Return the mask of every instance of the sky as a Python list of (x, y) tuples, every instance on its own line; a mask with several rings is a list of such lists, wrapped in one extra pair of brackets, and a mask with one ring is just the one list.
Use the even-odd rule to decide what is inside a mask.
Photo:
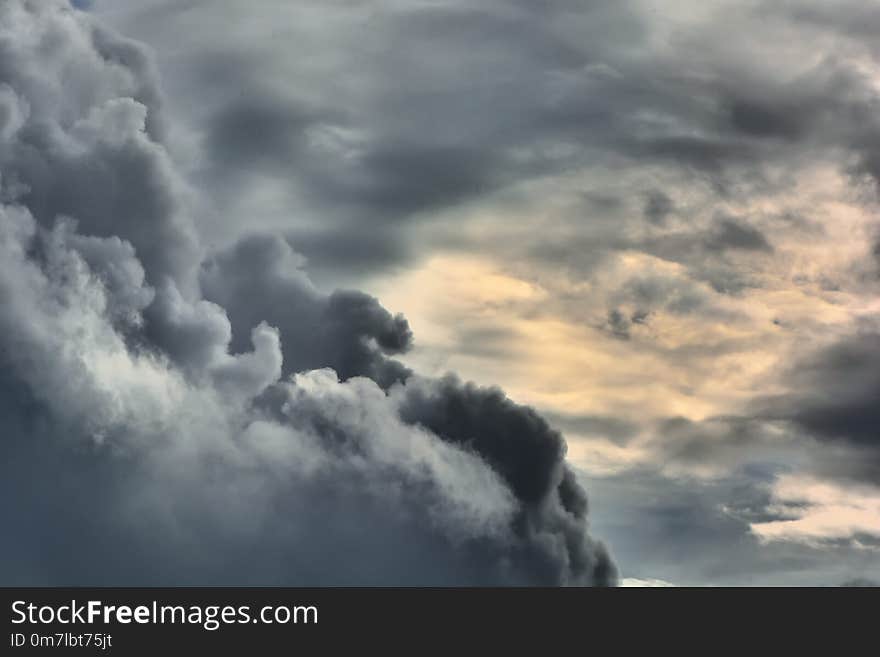
[(9, 584), (345, 584), (827, 586), (880, 581), (880, 63), (878, 2), (810, 0), (482, 0), (237, 1), (231, 0), (8, 0), (0, 8), (0, 418), (6, 428), (0, 518), (16, 538), (0, 549), (0, 581)]

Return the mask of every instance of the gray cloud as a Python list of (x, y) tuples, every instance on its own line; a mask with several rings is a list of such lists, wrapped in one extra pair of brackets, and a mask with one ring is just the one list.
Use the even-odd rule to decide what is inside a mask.
[(657, 578), (687, 586), (834, 586), (858, 573), (876, 578), (877, 570), (876, 556), (871, 551), (847, 541), (836, 544), (812, 545), (796, 542), (762, 542), (750, 529), (750, 523), (784, 519), (770, 502), (769, 486), (780, 470), (753, 465), (730, 470), (725, 475), (709, 479), (667, 475), (651, 467), (639, 467), (615, 475), (586, 477), (594, 501), (593, 524), (608, 540), (621, 565), (622, 577)]
[(280, 330), (283, 343), (296, 346), (285, 357), (284, 374), (322, 367), (331, 367), (343, 377), (366, 376), (386, 386), (409, 375), (409, 370), (386, 356), (403, 353), (411, 346), (412, 335), (407, 322), (401, 315), (392, 316), (373, 298), (358, 291), (337, 291), (327, 296), (316, 290), (301, 267), (302, 262), (285, 241), (278, 237), (252, 236), (242, 240), (229, 250), (212, 256), (204, 263), (201, 280), (206, 298), (225, 308), (232, 326), (232, 348), (238, 350), (246, 348), (250, 327), (264, 320)]
[(647, 193), (645, 198), (644, 213), (645, 217), (652, 223), (657, 224), (663, 224), (668, 216), (674, 211), (674, 202), (662, 190), (652, 190)]
[[(388, 312), (370, 295), (355, 291), (318, 292), (304, 272), (302, 259), (279, 237), (256, 235), (204, 256), (190, 214), (197, 205), (149, 116), (159, 108), (145, 51), (97, 27), (92, 18), (61, 3), (18, 0), (0, 6), (0, 160), (4, 195), (0, 209), (0, 422), (4, 425), (1, 514), (6, 529), (0, 578), (7, 584), (613, 584), (617, 575), (605, 548), (587, 533), (585, 493), (564, 464), (564, 441), (533, 410), (512, 404), (497, 390), (486, 391), (454, 382), (419, 379), (391, 358), (409, 348), (412, 338), (406, 319)], [(390, 163), (390, 171), (414, 164), (406, 159)], [(467, 411), (463, 417), (449, 415), (450, 404)]]
[(728, 249), (739, 250), (772, 252), (772, 247), (765, 236), (758, 230), (733, 218), (720, 217), (714, 229), (707, 239), (706, 245), (709, 250), (723, 251)]
[[(2, 7), (0, 85), (19, 120), (8, 125), (0, 156), (4, 184), (18, 190), (18, 197), (42, 223), (51, 223), (59, 214), (75, 217), (85, 232), (101, 236), (119, 236), (133, 244), (154, 280), (170, 275), (180, 287), (192, 293), (193, 263), (199, 259), (196, 237), (184, 214), (187, 202), (185, 188), (166, 153), (155, 141), (162, 138), (161, 94), (156, 86), (152, 61), (143, 47), (51, 3), (15, 3)], [(15, 31), (31, 27), (26, 38)]]
[(840, 342), (806, 360), (792, 373), (804, 393), (797, 393), (788, 402), (794, 410), (792, 419), (807, 430), (830, 439), (845, 438), (858, 443), (877, 445), (880, 418), (876, 402), (880, 394), (880, 334), (866, 333)]
[[(740, 208), (779, 197), (783, 215), (805, 209), (785, 197), (816, 162), (848, 173), (856, 195), (880, 178), (876, 86), (862, 64), (877, 53), (870, 13), (860, 3), (711, 3), (682, 17), (671, 6), (661, 21), (636, 3), (492, 0), (476, 8), (457, 0), (427, 7), (416, 3), (260, 3), (97, 0), (95, 10), (156, 44), (171, 93), (163, 99), (145, 49), (86, 22), (93, 47), (60, 22), (41, 43), (60, 43), (56, 62), (78, 62), (66, 88), (40, 69), (40, 60), (11, 33), (2, 44), (0, 99), (0, 200), (27, 205), (58, 252), (74, 251), (107, 289), (105, 318), (131, 351), (168, 359), (188, 382), (250, 403), (273, 423), (287, 428), (291, 391), (272, 378), (332, 366), (344, 382), (302, 380), (318, 396), (339, 388), (370, 396), (356, 377), (367, 376), (389, 391), (412, 374), (398, 362), (413, 342), (406, 323), (362, 292), (323, 293), (306, 277), (304, 254), (314, 280), (349, 284), (442, 247), (469, 251), (521, 266), (539, 282), (570, 275), (573, 287), (592, 282), (618, 254), (636, 254), (676, 266), (627, 276), (602, 293), (598, 307), (565, 290), (557, 301), (565, 317), (612, 333), (616, 349), (655, 349), (652, 332), (663, 314), (688, 322), (727, 319), (738, 331), (744, 319), (721, 306), (767, 286), (766, 268), (788, 266), (790, 239), (809, 230)], [(679, 418), (636, 428), (628, 418), (584, 417), (557, 425), (626, 442), (650, 434), (647, 449), (672, 467), (736, 471), (727, 479), (694, 484), (666, 474), (631, 472), (598, 485), (616, 503), (598, 511), (626, 565), (645, 563), (641, 576), (688, 582), (760, 582), (778, 567), (780, 582), (842, 582), (853, 573), (828, 568), (805, 546), (762, 546), (745, 531), (750, 520), (770, 518), (766, 486), (786, 462), (830, 478), (879, 481), (872, 405), (877, 396), (874, 329), (868, 329), (814, 355), (802, 351), (782, 394), (699, 422)], [(486, 461), (512, 496), (506, 509), (520, 521), (503, 541), (490, 540), (453, 566), (441, 554), (458, 521), (441, 521), (438, 530), (382, 516), (387, 490), (364, 512), (371, 523), (407, 537), (443, 566), (445, 580), (504, 578), (486, 565), (501, 554), (513, 581), (598, 579), (602, 551), (588, 540), (579, 548), (569, 538), (584, 532), (584, 520), (561, 478), (555, 434), (495, 393), (443, 381), (418, 383), (395, 399), (419, 399), (417, 420), (448, 444), (463, 445)], [(819, 294), (874, 293), (876, 252), (847, 272), (816, 272)], [(513, 354), (508, 330), (477, 323), (457, 328), (463, 354)], [(357, 451), (335, 418), (300, 410), (321, 448)], [(495, 454), (495, 442), (540, 461), (536, 499), (522, 495), (523, 479)], [(207, 206), (193, 221), (212, 248), (204, 258), (191, 221), (191, 194), (172, 165), (167, 150), (178, 149)], [(735, 342), (673, 346), (665, 355), (671, 366), (730, 353), (742, 345)], [(465, 409), (489, 407), (504, 435), (471, 413), (451, 422), (448, 404)], [(499, 216), (491, 231), (465, 231), (460, 218), (482, 214)], [(696, 577), (673, 565), (683, 546), (693, 546)], [(405, 484), (421, 489), (445, 488), (440, 475)], [(780, 330), (803, 336), (802, 323), (781, 318)], [(859, 561), (845, 546), (834, 546), (834, 558)], [(78, 221), (50, 232), (59, 213)], [(335, 530), (343, 537), (352, 525), (344, 512)], [(371, 490), (378, 477), (352, 477)], [(819, 207), (807, 221), (829, 223)], [(390, 564), (382, 576), (402, 576)], [(320, 508), (335, 518), (336, 503)]]
[[(240, 216), (249, 216), (249, 229), (281, 232), (310, 262), (310, 271), (317, 282), (347, 285), (448, 246), (527, 263), (541, 271), (588, 276), (611, 254), (634, 249), (687, 265), (689, 276), (724, 294), (738, 294), (760, 283), (733, 259), (771, 253), (776, 236), (747, 217), (720, 214), (717, 207), (787, 190), (799, 169), (819, 159), (862, 178), (872, 176), (880, 131), (876, 119), (877, 95), (869, 78), (829, 47), (828, 20), (849, 34), (863, 12), (848, 3), (838, 18), (819, 6), (712, 3), (689, 23), (671, 7), (667, 19), (657, 20), (637, 3), (490, 0), (477, 7), (456, 0), (438, 5), (363, 3), (329, 9), (321, 2), (247, 9), (233, 2), (151, 2), (106, 4), (109, 19), (157, 43), (173, 90), (171, 108), (201, 146), (193, 167), (198, 181), (211, 189), (215, 215), (207, 232), (225, 247), (238, 239)], [(585, 190), (548, 189), (548, 199), (580, 194), (591, 202), (560, 228), (523, 233), (500, 228), (491, 240), (462, 231), (459, 217), (473, 216), (467, 209), (513, 205), (523, 189), (557, 177), (578, 177)], [(781, 57), (752, 45), (791, 42), (790, 29), (815, 31), (826, 56)], [(221, 48), (205, 26), (223, 25), (224, 41)], [(186, 41), (187, 51), (164, 46)], [(594, 201), (615, 198), (611, 207)], [(254, 40), (250, 28), (267, 37)]]
[(439, 381), (410, 382), (402, 396), (401, 415), (405, 421), (425, 427), (448, 442), (466, 447), (485, 459), (510, 487), (522, 506), (514, 523), (516, 532), (524, 537), (531, 551), (537, 554), (547, 570), (545, 577), (557, 582), (573, 581), (606, 584), (615, 581), (616, 571), (603, 546), (588, 538), (586, 528), (587, 500), (573, 473), (564, 463), (565, 443), (561, 435), (532, 409), (514, 404), (498, 389), (481, 389), (471, 384), (463, 385), (452, 376)]
[[(605, 584), (614, 582), (614, 569), (602, 546), (586, 535), (586, 496), (562, 464), (563, 440), (529, 409), (509, 404), (500, 393), (412, 379), (388, 396), (370, 379), (355, 378), (342, 385), (332, 370), (311, 371), (282, 383), (280, 335), (263, 323), (252, 332), (253, 351), (233, 356), (218, 350), (200, 362), (189, 361), (186, 375), (166, 359), (130, 349), (106, 315), (109, 293), (82, 260), (62, 227), (42, 238), (26, 210), (5, 209), (3, 274), (4, 383), (17, 391), (3, 408), (12, 466), (28, 468), (4, 479), (17, 502), (8, 512), (10, 568), (4, 579), (20, 582), (263, 583)], [(67, 485), (80, 487), (60, 511), (84, 524), (68, 534), (63, 553), (26, 547), (42, 536), (26, 524), (39, 509), (41, 522), (56, 527), (52, 505)], [(450, 395), (465, 405), (471, 398), (499, 415), (448, 416)], [(46, 256), (46, 265), (30, 260), (24, 247), (35, 239)], [(42, 486), (26, 487), (22, 476), (40, 463)], [(124, 548), (126, 563), (104, 563), (105, 555)], [(358, 553), (337, 569), (337, 551)], [(15, 552), (29, 553), (23, 570)]]
[[(836, 407), (835, 386), (830, 380), (819, 384), (800, 383), (790, 395), (770, 397), (757, 393), (737, 414), (709, 417), (697, 422), (680, 416), (667, 418), (642, 431), (649, 436), (646, 443), (657, 457), (675, 468), (693, 468), (718, 472), (759, 464), (763, 468), (796, 471), (843, 483), (852, 482), (876, 484), (880, 470), (876, 442), (853, 432), (849, 419), (839, 418), (840, 424), (829, 433), (822, 433), (822, 429), (831, 426), (824, 414), (843, 410)], [(826, 423), (814, 423), (816, 417), (821, 417)], [(851, 418), (858, 429), (857, 418)]]
[(855, 333), (841, 338), (817, 352), (803, 355), (785, 374), (791, 392), (771, 397), (759, 397), (753, 404), (753, 411), (757, 417), (788, 422), (806, 435), (825, 444), (843, 447), (822, 458), (819, 467), (829, 475), (863, 480), (876, 484), (880, 481), (880, 441), (877, 429), (880, 418), (877, 409), (877, 400), (880, 395), (880, 378), (878, 374), (878, 357), (880, 353), (880, 337), (872, 327), (868, 326)]
[[(316, 27), (314, 2), (249, 15), (256, 22), (272, 20), (278, 37), (262, 40), (258, 45), (231, 20), (246, 10), (230, 2), (114, 4), (114, 19), (159, 41), (187, 37), (193, 48), (185, 60), (173, 60), (180, 113), (202, 132), (206, 151), (203, 176), (230, 205), (247, 208), (261, 221), (307, 235), (321, 229), (325, 238), (298, 246), (308, 257), (332, 257), (339, 271), (350, 266), (358, 273), (401, 261), (427, 245), (422, 224), (431, 211), (451, 209), (526, 182), (569, 171), (596, 172), (622, 165), (634, 171), (661, 164), (667, 171), (679, 170), (725, 199), (747, 196), (785, 183), (773, 175), (774, 166), (796, 167), (816, 152), (844, 167), (850, 152), (858, 156), (862, 173), (870, 173), (877, 142), (876, 95), (868, 78), (839, 58), (819, 58), (811, 65), (781, 61), (775, 67), (757, 66), (746, 36), (754, 29), (783, 32), (792, 25), (815, 24), (821, 8), (712, 6), (716, 19), (654, 38), (659, 27), (633, 3), (575, 3), (559, 0), (537, 4), (495, 0), (475, 8), (459, 1), (437, 5), (358, 5), (319, 14), (325, 19)], [(380, 234), (395, 247), (358, 262), (357, 243), (329, 250), (320, 247), (350, 232)], [(646, 219), (658, 225), (676, 191), (642, 181), (628, 193), (647, 196)], [(250, 193), (255, 170), (298, 210), (296, 217), (278, 216), (278, 206)], [(227, 23), (224, 49), (194, 30), (195, 25)], [(857, 6), (848, 4), (838, 22), (859, 25)], [(365, 25), (373, 38), (367, 43), (360, 37)], [(694, 50), (705, 54), (694, 62)], [(235, 211), (225, 221), (237, 222)]]
[(580, 435), (596, 436), (608, 439), (617, 444), (625, 444), (639, 433), (641, 427), (635, 422), (611, 416), (583, 415), (577, 415), (554, 413), (550, 413), (546, 415), (553, 426), (558, 427), (564, 432), (569, 432)]

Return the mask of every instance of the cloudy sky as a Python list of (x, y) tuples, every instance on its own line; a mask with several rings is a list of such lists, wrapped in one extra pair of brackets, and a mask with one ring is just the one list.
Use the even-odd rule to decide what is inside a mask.
[(333, 0), (0, 0), (0, 420), (5, 428), (0, 515), (12, 538), (0, 548), (3, 584), (562, 584), (829, 585), (880, 580), (880, 48), (880, 3), (849, 0)]

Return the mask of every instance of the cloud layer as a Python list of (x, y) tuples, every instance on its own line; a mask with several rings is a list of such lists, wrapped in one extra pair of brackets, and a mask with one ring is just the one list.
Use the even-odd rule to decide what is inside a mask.
[(392, 358), (410, 348), (413, 336), (404, 317), (387, 312), (374, 297), (355, 291), (320, 292), (308, 279), (299, 256), (277, 235), (246, 235), (224, 250), (205, 249), (192, 220), (202, 193), (183, 177), (165, 145), (170, 131), (150, 52), (62, 2), (12, 1), (0, 6), (0, 269), (3, 449), (3, 582), (15, 584), (612, 584), (617, 573), (604, 547), (587, 534), (585, 495), (564, 460), (564, 442), (533, 410), (512, 403), (498, 390), (416, 377)]
[[(758, 0), (575, 2), (370, 0), (354, 3), (206, 0), (95, 0), (76, 13), (59, 3), (13, 2), (4, 7), (0, 65), (0, 184), (8, 246), (4, 402), (11, 427), (44, 440), (20, 443), (13, 481), (25, 482), (26, 462), (58, 462), (53, 481), (77, 490), (61, 464), (73, 458), (107, 494), (100, 530), (134, 554), (161, 554), (171, 570), (209, 581), (221, 568), (198, 551), (202, 536), (229, 547), (225, 557), (244, 564), (254, 536), (266, 535), (258, 579), (339, 582), (377, 582), (600, 583), (616, 579), (605, 551), (590, 535), (607, 537), (625, 582), (692, 584), (832, 584), (880, 579), (876, 405), (880, 267), (878, 209), (880, 65), (872, 3)], [(347, 571), (341, 564), (344, 545), (361, 546)], [(56, 496), (33, 494), (32, 503), (48, 510)], [(590, 532), (581, 481), (590, 492)]]

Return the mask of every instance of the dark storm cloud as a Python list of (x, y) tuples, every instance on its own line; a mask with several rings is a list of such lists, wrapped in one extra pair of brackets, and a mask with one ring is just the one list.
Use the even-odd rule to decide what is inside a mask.
[(516, 530), (546, 565), (547, 577), (556, 582), (578, 581), (608, 584), (616, 580), (615, 568), (602, 546), (587, 538), (586, 525), (587, 499), (564, 460), (565, 442), (560, 434), (532, 409), (512, 403), (498, 388), (481, 388), (461, 382), (450, 376), (439, 381), (408, 386), (402, 398), (401, 415), (404, 420), (427, 428), (445, 440), (465, 447), (484, 458), (510, 487), (522, 505), (515, 522)]
[[(832, 439), (841, 438), (876, 446), (880, 438), (878, 431), (880, 416), (877, 409), (877, 400), (880, 395), (880, 380), (876, 377), (878, 341), (870, 338), (868, 346), (862, 343), (837, 347), (824, 364), (827, 368), (825, 372), (830, 377), (843, 377), (823, 379), (823, 387), (830, 381), (836, 382), (831, 391), (823, 390), (814, 396), (800, 399), (793, 416), (794, 421), (813, 433)], [(849, 358), (860, 358), (864, 360), (856, 362)]]
[(804, 357), (792, 367), (788, 375), (792, 389), (791, 393), (762, 402), (758, 405), (762, 412), (771, 417), (790, 421), (813, 436), (826, 441), (843, 441), (870, 450), (876, 460), (880, 458), (880, 411), (877, 404), (880, 399), (880, 334), (869, 328), (844, 338), (816, 353)]
[[(204, 149), (193, 166), (214, 207), (204, 234), (221, 246), (204, 261), (185, 255), (183, 264), (199, 265), (203, 297), (155, 280), (160, 266), (179, 280), (187, 273), (147, 252), (159, 214), (186, 205), (178, 192), (163, 208), (138, 214), (147, 237), (125, 227), (103, 232), (104, 218), (140, 198), (84, 202), (91, 178), (107, 179), (83, 158), (56, 171), (77, 184), (54, 192), (45, 210), (29, 200), (44, 226), (58, 210), (76, 217), (86, 234), (118, 235), (134, 244), (150, 289), (143, 289), (124, 245), (77, 243), (75, 233), (64, 238), (106, 281), (115, 281), (109, 315), (132, 346), (165, 353), (194, 380), (209, 379), (219, 390), (257, 389), (276, 363), (270, 332), (250, 332), (264, 320), (279, 329), (284, 374), (329, 365), (344, 379), (366, 374), (385, 388), (410, 374), (392, 359), (411, 343), (406, 325), (365, 294), (315, 291), (294, 251), (305, 254), (324, 280), (374, 273), (433, 248), (452, 246), (586, 280), (624, 251), (684, 266), (680, 276), (644, 271), (619, 283), (589, 321), (636, 346), (658, 314), (736, 320), (719, 309), (714, 293), (742, 299), (761, 285), (760, 267), (784, 257), (793, 231), (745, 209), (720, 210), (789, 191), (803, 169), (821, 161), (863, 178), (880, 179), (880, 131), (876, 85), (858, 63), (863, 49), (876, 53), (870, 13), (862, 3), (722, 3), (650, 13), (631, 2), (489, 0), (483, 3), (263, 3), (100, 0), (127, 29), (156, 41), (174, 92), (168, 107)], [(816, 554), (804, 547), (764, 550), (748, 532), (748, 522), (771, 519), (765, 488), (772, 476), (750, 461), (762, 459), (773, 468), (801, 458), (827, 476), (879, 481), (869, 400), (878, 397), (870, 339), (847, 340), (853, 359), (824, 355), (792, 376), (794, 392), (757, 408), (696, 422), (678, 419), (642, 429), (656, 458), (691, 468), (744, 468), (736, 482), (686, 482), (655, 473), (629, 473), (602, 488), (635, 513), (607, 511), (616, 536), (634, 533), (623, 552), (626, 564), (645, 564), (643, 575), (697, 582), (681, 572), (682, 549), (708, 581), (736, 582), (739, 573), (770, 573), (777, 558), (790, 582), (817, 565)], [(482, 424), (471, 414), (452, 425), (445, 406), (489, 407), (510, 431), (487, 433), (479, 453), (491, 462), (493, 442), (510, 442), (547, 466), (534, 472), (540, 482), (553, 481), (555, 437), (523, 411), (508, 409), (496, 395), (441, 381), (420, 410), (453, 445)], [(574, 194), (581, 200), (562, 230), (520, 231), (524, 218), (500, 205), (501, 227), (488, 238), (472, 238), (448, 213), (472, 203), (488, 205), (520, 183), (539, 183), (576, 178)], [(529, 532), (542, 525), (564, 543), (570, 533), (558, 521), (569, 516), (554, 507), (550, 515), (518, 527), (514, 543), (494, 542), (487, 555), (513, 554), (521, 581), (534, 581), (538, 570), (555, 582), (562, 570), (522, 556), (535, 547)], [(334, 417), (297, 409), (327, 444), (363, 451)], [(625, 419), (587, 417), (571, 429), (627, 441), (643, 435)], [(461, 353), (513, 352), (502, 331), (461, 331)], [(274, 385), (256, 395), (255, 406), (282, 425), (290, 391)], [(727, 345), (686, 344), (671, 351), (676, 364), (735, 350)], [(10, 134), (26, 112), (0, 87), (0, 134)], [(564, 473), (558, 487), (537, 487), (573, 514), (581, 495)], [(536, 216), (570, 193), (555, 183), (537, 191)], [(152, 108), (158, 104), (138, 81), (127, 94)], [(823, 290), (846, 290), (847, 280), (824, 271)], [(811, 583), (843, 582), (847, 573), (802, 576)], [(274, 234), (240, 239), (244, 216), (249, 230), (268, 226)], [(511, 487), (515, 463), (490, 463)], [(4, 196), (26, 183), (8, 177), (4, 166)], [(532, 505), (516, 494), (513, 515), (522, 516)], [(106, 154), (107, 168), (138, 171)], [(473, 557), (470, 572), (486, 574), (485, 559)], [(379, 513), (365, 512), (364, 524), (384, 525)], [(316, 396), (336, 387), (309, 379)], [(433, 555), (434, 538), (412, 542)], [(446, 579), (460, 581), (462, 571), (449, 565)], [(564, 297), (565, 305), (581, 313), (580, 299)], [(100, 200), (117, 194), (110, 185), (94, 195)], [(356, 526), (343, 512), (339, 531)], [(649, 572), (647, 564), (663, 562), (665, 571)], [(39, 182), (39, 163), (27, 173)], [(386, 551), (377, 541), (370, 558)], [(142, 314), (144, 329), (130, 326)]]
[[(61, 2), (16, 0), (0, 5), (0, 160), (3, 192), (0, 215), (0, 422), (5, 427), (0, 482), (4, 528), (0, 578), (8, 584), (573, 584), (614, 584), (616, 571), (603, 545), (587, 534), (585, 493), (564, 463), (565, 441), (532, 410), (512, 404), (499, 390), (482, 390), (453, 380), (420, 380), (390, 357), (408, 350), (413, 339), (407, 321), (361, 291), (318, 292), (304, 272), (302, 260), (280, 236), (248, 236), (204, 259), (192, 225), (190, 193), (153, 126), (148, 60), (144, 53), (106, 33), (99, 39), (92, 18)], [(417, 165), (389, 155), (393, 172)], [(287, 122), (262, 125), (285, 133)]]
[(463, 385), (455, 378), (448, 377), (431, 386), (412, 390), (406, 397), (401, 410), (403, 416), (407, 421), (419, 424), (455, 443), (467, 445), (482, 455), (509, 483), (518, 497), (531, 504), (536, 504), (548, 496), (556, 484), (561, 471), (565, 447), (561, 436), (531, 409), (513, 404), (499, 389), (480, 389), (471, 384)]
[[(7, 447), (19, 458), (42, 468), (45, 486), (27, 486), (12, 496), (19, 502), (6, 519), (14, 530), (5, 550), (27, 552), (26, 568), (9, 575), (17, 582), (172, 583), (600, 584), (613, 582), (613, 569), (603, 549), (585, 534), (586, 500), (582, 490), (563, 469), (561, 438), (531, 411), (509, 404), (497, 390), (487, 397), (509, 421), (496, 428), (472, 416), (457, 426), (474, 432), (465, 450), (456, 431), (429, 432), (403, 421), (415, 399), (432, 421), (447, 411), (443, 400), (428, 400), (437, 383), (410, 380), (390, 398), (368, 378), (340, 384), (332, 370), (310, 372), (282, 384), (278, 335), (263, 325), (252, 333), (253, 351), (233, 357), (216, 351), (210, 361), (189, 363), (197, 381), (207, 376), (207, 387), (186, 384), (167, 363), (126, 349), (122, 337), (104, 318), (105, 305), (136, 298), (138, 307), (150, 301), (131, 292), (145, 287), (130, 250), (105, 249), (113, 258), (93, 257), (94, 271), (79, 268), (80, 237), (60, 228), (41, 238), (25, 209), (6, 209), (0, 239), (3, 250), (0, 295), (6, 302), (0, 320), (8, 384), (18, 390), (3, 408), (5, 426), (11, 427)], [(61, 486), (78, 487), (61, 512), (82, 526), (69, 534), (63, 551), (29, 549), (27, 543), (41, 536), (26, 524), (38, 508), (43, 522), (58, 528), (51, 505)], [(506, 467), (505, 455), (497, 452), (504, 440), (546, 455), (536, 476), (554, 477), (553, 486), (541, 491), (529, 482), (529, 473)], [(118, 301), (96, 282), (121, 263), (129, 265), (128, 290)], [(354, 319), (347, 300), (343, 310), (356, 322), (372, 323), (373, 303), (360, 304)], [(47, 264), (29, 261), (25, 244), (36, 240)], [(91, 367), (106, 356), (115, 359), (113, 371), (82, 369), (80, 358)], [(265, 398), (253, 411), (235, 410), (255, 395)], [(3, 478), (15, 492), (23, 483), (21, 471)], [(116, 379), (116, 371), (136, 370), (137, 379)], [(34, 325), (60, 323), (48, 334), (33, 329)], [(393, 329), (381, 341), (400, 346)], [(115, 552), (127, 555), (124, 562), (104, 559)], [(339, 564), (338, 551), (355, 552)], [(184, 408), (176, 408), (178, 394), (184, 394)], [(494, 457), (487, 467), (480, 454)], [(101, 448), (108, 441), (118, 452)]]
[[(862, 24), (857, 4), (845, 4), (840, 16), (817, 4), (714, 7), (713, 20), (665, 33), (665, 25), (632, 3), (491, 0), (477, 8), (461, 2), (323, 8), (317, 28), (314, 2), (260, 13), (230, 3), (140, 3), (114, 11), (113, 18), (158, 40), (187, 37), (192, 54), (167, 59), (181, 113), (202, 136), (206, 153), (199, 172), (218, 200), (218, 223), (233, 237), (242, 211), (275, 228), (283, 224), (294, 245), (330, 277), (375, 272), (458, 238), (456, 225), (431, 232), (430, 216), (510, 190), (517, 185), (580, 170), (592, 178), (604, 169), (632, 172), (658, 167), (687, 179), (665, 188), (663, 182), (639, 180), (626, 188), (623, 199), (645, 199), (641, 219), (663, 228), (675, 207), (669, 202), (696, 186), (716, 201), (741, 200), (788, 185), (778, 168), (796, 169), (817, 155), (856, 173), (876, 177), (880, 138), (876, 93), (870, 80), (842, 57), (820, 57), (760, 66), (765, 50), (750, 48), (747, 36), (760, 27), (773, 34), (834, 19), (854, 27)], [(620, 221), (605, 233), (594, 227), (604, 212), (596, 206), (583, 222), (593, 244), (589, 250), (571, 239), (555, 245), (552, 230), (529, 243), (530, 255), (541, 267), (592, 266), (594, 251), (651, 247), (633, 239), (632, 220)], [(702, 253), (692, 255), (694, 273), (724, 293), (749, 286), (737, 272), (710, 264), (719, 250), (738, 249), (768, 252), (769, 242), (738, 223), (713, 227), (694, 221), (668, 228), (697, 237), (714, 229)], [(258, 42), (235, 27), (244, 10), (257, 27), (270, 15), (272, 36)], [(224, 49), (194, 27), (227, 23)], [(290, 203), (267, 203), (255, 176)]]
[[(292, 79), (276, 76), (264, 57), (244, 55), (254, 51), (250, 41), (239, 57), (228, 55), (241, 45), (231, 37), (222, 76), (202, 74), (218, 60), (215, 52), (196, 52), (193, 85), (211, 87), (199, 93), (227, 99), (213, 105), (221, 108), (196, 119), (206, 130), (206, 181), (219, 181), (218, 194), (246, 194), (255, 169), (306, 201), (323, 222), (334, 221), (339, 234), (364, 224), (398, 245), (419, 246), (406, 234), (414, 228), (404, 220), (469, 201), (520, 180), (542, 176), (567, 164), (548, 151), (581, 132), (586, 137), (594, 124), (613, 120), (613, 108), (579, 107), (584, 99), (554, 101), (554, 75), (571, 74), (576, 87), (580, 69), (593, 59), (591, 44), (598, 39), (612, 41), (613, 35), (639, 35), (639, 21), (622, 5), (612, 10), (601, 4), (551, 2), (539, 7), (524, 3), (494, 2), (477, 9), (459, 5), (389, 8), (362, 15), (356, 6), (339, 13), (327, 29), (328, 44), (339, 45), (333, 53), (309, 53), (320, 69), (325, 57), (345, 59), (358, 51), (357, 61), (333, 84), (339, 92), (329, 96), (308, 79), (291, 87)], [(578, 40), (559, 38), (557, 22), (564, 17), (581, 24), (593, 38)], [(269, 41), (262, 53), (285, 53), (278, 61), (295, 60), (295, 40)], [(346, 268), (355, 248), (339, 254), (336, 266)], [(297, 246), (311, 259), (318, 255), (306, 239)], [(354, 50), (351, 41), (365, 26), (372, 36), (368, 44), (358, 36)], [(405, 258), (407, 248), (385, 251), (386, 258)], [(209, 5), (194, 8), (207, 20), (214, 20)], [(170, 19), (188, 20), (189, 12), (170, 13)], [(378, 259), (363, 265), (388, 263)]]
[(366, 376), (386, 386), (409, 375), (409, 370), (386, 356), (404, 353), (411, 346), (412, 335), (407, 322), (401, 315), (393, 316), (372, 297), (357, 291), (337, 291), (328, 296), (316, 290), (301, 267), (302, 263), (286, 242), (278, 237), (254, 236), (244, 238), (229, 250), (211, 257), (203, 264), (202, 283), (206, 298), (225, 308), (232, 327), (232, 349), (242, 351), (247, 348), (250, 328), (264, 320), (279, 329), (283, 344), (297, 345), (285, 355), (284, 374), (329, 366), (345, 379), (355, 376)]

